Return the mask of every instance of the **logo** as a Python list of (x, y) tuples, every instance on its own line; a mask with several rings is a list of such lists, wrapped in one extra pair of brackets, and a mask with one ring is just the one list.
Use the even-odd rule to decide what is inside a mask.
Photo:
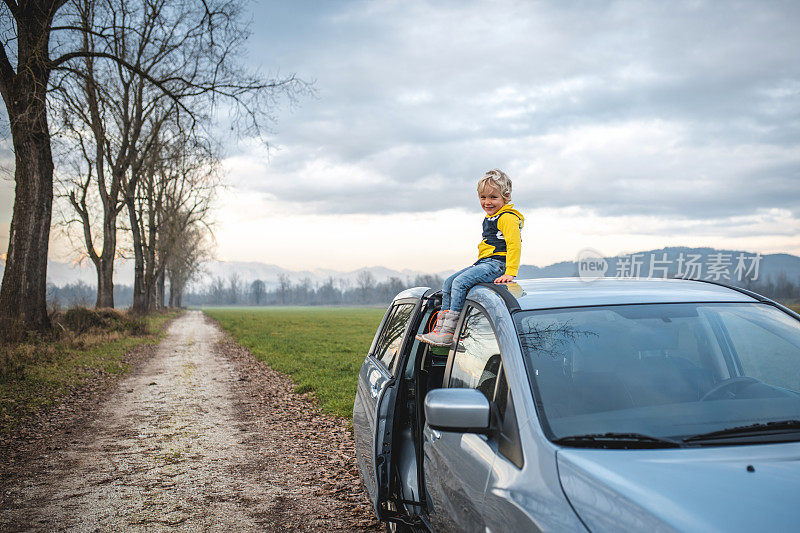
[(585, 281), (593, 281), (604, 277), (608, 269), (608, 263), (599, 251), (589, 248), (585, 248), (579, 252), (577, 258), (578, 270), (578, 274), (581, 279)]

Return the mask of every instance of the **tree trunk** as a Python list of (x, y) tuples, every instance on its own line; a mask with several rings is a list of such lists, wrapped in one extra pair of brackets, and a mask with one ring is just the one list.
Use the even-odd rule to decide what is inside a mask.
[(142, 241), (141, 232), (135, 209), (135, 201), (130, 194), (126, 200), (132, 232), (132, 236), (134, 253), (134, 282), (132, 312), (141, 314), (146, 312), (146, 299), (144, 279), (144, 259), (142, 249)]
[[(154, 204), (155, 200), (155, 192), (152, 183), (152, 175), (148, 177), (146, 207), (147, 205), (148, 222), (146, 227), (147, 239), (142, 239), (142, 247), (145, 266), (144, 276), (146, 303), (145, 311), (149, 311), (157, 307), (158, 303), (158, 278), (159, 274), (156, 262), (156, 250), (157, 216)], [(139, 216), (144, 217), (144, 211)]]
[(176, 287), (176, 291), (175, 306), (179, 308), (182, 307), (182, 298), (184, 285), (179, 285), (181, 286)]
[[(155, 252), (152, 240), (150, 240), (147, 247), (142, 243), (144, 250), (143, 256), (146, 257), (144, 268), (144, 278), (145, 306), (144, 311), (147, 312), (156, 306), (156, 292), (157, 274), (155, 268)], [(148, 231), (149, 238), (152, 239), (152, 231)]]
[(156, 303), (156, 308), (160, 309), (164, 309), (165, 291), (165, 273), (163, 267), (159, 271), (157, 278)]
[(46, 276), (53, 195), (53, 164), (43, 91), (36, 95), (31, 88), (31, 93), (11, 95), (19, 102), (14, 108), (23, 108), (26, 112), (9, 114), (15, 155), (15, 198), (9, 236), (9, 243), (0, 296), (0, 323), (4, 332), (42, 331), (50, 327), (46, 309)]
[(168, 274), (170, 279), (169, 292), (169, 296), (168, 305), (170, 308), (174, 307), (176, 292), (175, 276), (171, 269)]
[(145, 263), (144, 286), (144, 299), (145, 305), (143, 311), (148, 312), (155, 306), (156, 298), (156, 288), (155, 277), (147, 261)]
[(113, 262), (109, 264), (109, 263), (101, 259), (97, 266), (97, 270), (98, 286), (95, 308), (110, 307), (114, 307), (113, 294)]
[[(107, 213), (104, 216), (104, 225), (103, 248), (98, 265), (98, 287), (96, 305), (97, 308), (105, 307), (114, 308), (114, 285), (113, 281), (115, 254), (116, 250), (116, 213), (111, 214)], [(113, 205), (111, 209), (117, 209)]]
[(15, 196), (6, 262), (0, 294), (0, 335), (8, 337), (27, 331), (42, 331), (50, 328), (46, 308), (46, 277), (53, 194), (53, 163), (47, 113), (46, 93), (49, 77), (49, 30), (53, 14), (58, 7), (50, 5), (27, 5), (23, 8), (31, 13), (21, 13), (22, 20), (17, 28), (19, 73), (14, 74), (3, 52), (0, 88), (8, 112), (15, 156)]

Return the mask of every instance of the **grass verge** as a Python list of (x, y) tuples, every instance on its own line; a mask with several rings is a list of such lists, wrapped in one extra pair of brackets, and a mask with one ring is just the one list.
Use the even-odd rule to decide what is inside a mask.
[(225, 309), (203, 309), (206, 314), (218, 320), (237, 342), (248, 348), (255, 357), (274, 369), (290, 375), (295, 382), (297, 393), (312, 392), (324, 410), (342, 417), (351, 418), (358, 373), (385, 310), (377, 308), (291, 308)]
[(37, 340), (0, 346), (0, 358), (3, 364), (0, 374), (0, 435), (32, 419), (42, 410), (60, 403), (74, 391), (90, 389), (102, 382), (104, 377), (124, 374), (130, 366), (125, 360), (125, 354), (136, 346), (155, 343), (163, 337), (165, 324), (181, 312), (171, 311), (144, 317), (144, 328), (135, 327), (136, 334), (123, 330), (107, 330), (92, 328), (77, 333), (66, 329), (62, 335), (54, 340)]

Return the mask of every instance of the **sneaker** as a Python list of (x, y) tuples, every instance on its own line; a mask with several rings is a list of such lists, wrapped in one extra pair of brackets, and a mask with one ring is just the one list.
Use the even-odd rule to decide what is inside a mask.
[(440, 330), (427, 333), (419, 337), (422, 342), (436, 346), (448, 346), (452, 345), (455, 328), (460, 314), (449, 310), (443, 322)]
[[(443, 322), (448, 312), (447, 310), (440, 310), (438, 312), (436, 321), (434, 326), (430, 332), (436, 332), (440, 331)], [(422, 342), (426, 342), (423, 339), (423, 334), (417, 334), (414, 338)]]

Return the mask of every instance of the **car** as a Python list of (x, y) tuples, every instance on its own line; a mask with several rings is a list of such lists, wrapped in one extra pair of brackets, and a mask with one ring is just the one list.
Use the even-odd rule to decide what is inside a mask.
[(674, 279), (613, 279), (552, 278), (524, 280), (506, 285), (481, 284), (470, 289), (452, 347), (442, 348), (420, 343), (414, 336), (430, 330), (442, 300), (440, 292), (423, 286), (400, 292), (389, 306), (360, 369), (353, 413), (356, 455), (361, 478), (377, 516), (392, 531), (795, 531), (800, 521), (800, 317), (790, 309), (750, 291), (709, 281)]

